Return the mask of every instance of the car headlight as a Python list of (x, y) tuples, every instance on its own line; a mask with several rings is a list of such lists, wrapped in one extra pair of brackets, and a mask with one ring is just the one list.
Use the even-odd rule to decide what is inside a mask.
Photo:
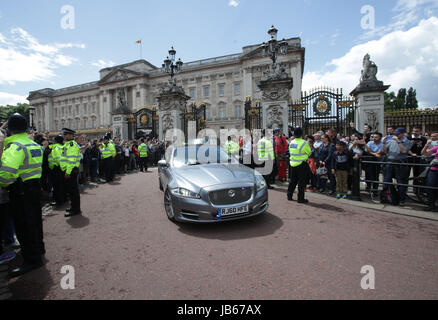
[(261, 190), (266, 187), (266, 182), (262, 175), (256, 175), (255, 178), (256, 190), (257, 192)]
[(184, 197), (189, 198), (194, 198), (199, 199), (201, 198), (200, 195), (187, 189), (183, 188), (173, 188), (175, 189), (171, 189), (171, 193), (176, 196)]

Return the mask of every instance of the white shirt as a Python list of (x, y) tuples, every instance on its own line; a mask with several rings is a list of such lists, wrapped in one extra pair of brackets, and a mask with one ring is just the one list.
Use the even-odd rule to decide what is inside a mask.
[(245, 142), (244, 147), (243, 145), (243, 150), (244, 154), (251, 154), (252, 152), (252, 144), (250, 139), (249, 141)]

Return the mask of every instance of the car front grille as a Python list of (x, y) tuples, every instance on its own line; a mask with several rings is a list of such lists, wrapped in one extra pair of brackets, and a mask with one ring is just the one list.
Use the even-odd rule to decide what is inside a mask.
[[(228, 205), (241, 203), (250, 200), (252, 195), (253, 189), (252, 187), (242, 187), (240, 188), (234, 188), (212, 191), (209, 194), (209, 198), (212, 204), (217, 205)], [(230, 196), (233, 194), (234, 192), (234, 196)]]

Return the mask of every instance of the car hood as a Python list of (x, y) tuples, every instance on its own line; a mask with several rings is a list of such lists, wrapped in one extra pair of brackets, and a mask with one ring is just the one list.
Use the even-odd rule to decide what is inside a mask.
[(175, 174), (177, 178), (181, 178), (194, 185), (200, 188), (203, 188), (220, 184), (229, 184), (238, 182), (247, 183), (254, 183), (254, 171), (248, 167), (238, 164), (206, 164), (202, 165), (186, 166), (175, 168), (173, 168)]

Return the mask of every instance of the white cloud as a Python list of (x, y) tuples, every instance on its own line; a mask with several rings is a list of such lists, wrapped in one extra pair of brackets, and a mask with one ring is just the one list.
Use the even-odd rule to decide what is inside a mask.
[(417, 90), (417, 98), (421, 107), (434, 106), (438, 104), (438, 92), (436, 84), (438, 83), (438, 37), (438, 17), (432, 17), (427, 20), (423, 20), (416, 26), (406, 31), (394, 31), (377, 40), (373, 40), (353, 47), (342, 57), (334, 59), (327, 64), (329, 71), (314, 71), (306, 72), (303, 78), (303, 90), (308, 90), (316, 86), (325, 85), (344, 89), (344, 93), (348, 94), (359, 82), (362, 66), (362, 61), (365, 54), (369, 53), (379, 69), (377, 78), (392, 86), (387, 90), (397, 92), (399, 88), (407, 88), (412, 87)]
[(11, 105), (15, 105), (18, 103), (28, 103), (25, 96), (22, 96), (5, 92), (0, 92), (0, 106)]
[(358, 40), (369, 40), (377, 37), (381, 37), (388, 33), (399, 30), (403, 30), (408, 27), (411, 27), (419, 22), (421, 19), (431, 17), (437, 12), (438, 6), (438, 0), (398, 0), (395, 6), (392, 10), (395, 14), (392, 18), (392, 22), (388, 25), (376, 27), (360, 36)]
[(59, 43), (57, 44), (42, 44), (34, 37), (22, 28), (12, 28), (9, 36), (0, 33), (0, 84), (6, 83), (12, 85), (18, 82), (25, 82), (43, 80), (47, 80), (54, 77), (56, 68), (68, 66), (77, 61), (76, 58), (62, 54), (61, 50), (67, 48), (85, 48), (84, 44)]
[(239, 6), (239, 1), (235, 0), (230, 0), (228, 5), (231, 6), (235, 7)]
[(111, 61), (105, 61), (101, 59), (97, 61), (92, 63), (92, 66), (95, 66), (101, 69), (114, 66), (115, 64), (115, 62)]

